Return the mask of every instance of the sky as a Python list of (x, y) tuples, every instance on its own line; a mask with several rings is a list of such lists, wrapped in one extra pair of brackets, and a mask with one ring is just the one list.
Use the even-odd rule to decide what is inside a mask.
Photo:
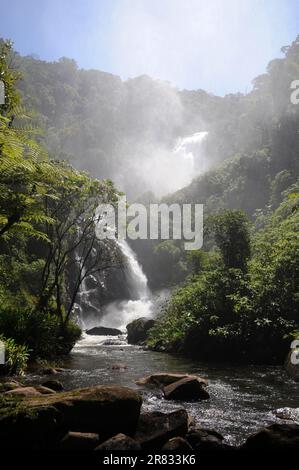
[(44, 60), (54, 61), (62, 57), (74, 58), (80, 68), (94, 68), (118, 75), (125, 79), (145, 74), (170, 82), (180, 89), (203, 89), (211, 93), (222, 95), (229, 93), (250, 91), (252, 79), (265, 72), (268, 61), (281, 56), (280, 50), (282, 46), (290, 44), (299, 33), (299, 0), (8, 0), (0, 0), (0, 37), (13, 39), (16, 50), (23, 55), (35, 55)]

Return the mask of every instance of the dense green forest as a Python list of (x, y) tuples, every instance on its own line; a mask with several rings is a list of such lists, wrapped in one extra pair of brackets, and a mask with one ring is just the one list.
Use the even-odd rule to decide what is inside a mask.
[[(162, 202), (203, 203), (205, 214), (205, 238), (203, 250), (187, 254), (179, 241), (135, 241), (133, 246), (141, 261), (152, 288), (180, 285), (161, 314), (149, 340), (150, 347), (162, 350), (181, 351), (210, 359), (225, 358), (248, 361), (281, 362), (288, 351), (290, 339), (298, 330), (298, 267), (299, 263), (298, 228), (298, 196), (299, 106), (290, 102), (290, 83), (299, 75), (299, 37), (292, 45), (283, 49), (285, 57), (271, 61), (266, 73), (253, 81), (253, 90), (247, 94), (231, 94), (219, 98), (202, 91), (177, 90), (167, 83), (144, 76), (125, 81), (113, 75), (94, 70), (80, 70), (74, 61), (66, 58), (50, 63), (31, 57), (22, 57), (13, 50), (10, 42), (1, 42), (0, 71), (6, 90), (6, 102), (0, 108), (0, 331), (10, 353), (10, 370), (22, 369), (28, 358), (48, 358), (67, 353), (81, 334), (72, 319), (72, 311), (81, 282), (94, 271), (107, 272), (120, 264), (119, 254), (112, 244), (99, 242), (95, 236), (95, 209), (100, 202), (116, 203), (117, 193), (111, 179), (132, 198), (152, 203), (158, 198), (149, 191), (142, 169), (158, 149), (171, 149), (176, 138), (200, 131), (208, 131), (205, 147), (210, 169), (193, 180), (189, 186), (162, 198)], [(149, 176), (153, 179), (160, 169), (155, 167)], [(92, 256), (94, 247), (97, 253), (96, 258)]]
[[(239, 124), (235, 123), (236, 136), (230, 134), (231, 144), (238, 152), (220, 165), (195, 179), (189, 186), (164, 200), (168, 202), (194, 203), (203, 202), (205, 209), (205, 235), (204, 250), (187, 256), (179, 243), (163, 242), (150, 247), (160, 260), (160, 271), (163, 263), (168, 259), (168, 278), (163, 272), (159, 282), (180, 282), (193, 270), (184, 286), (177, 290), (153, 331), (150, 345), (156, 349), (181, 350), (201, 357), (263, 362), (282, 362), (287, 352), (292, 335), (298, 334), (298, 279), (299, 246), (298, 239), (298, 208), (299, 196), (298, 173), (299, 138), (299, 107), (291, 103), (289, 86), (299, 72), (299, 37), (291, 46), (283, 49), (285, 57), (270, 63), (266, 74), (254, 80), (254, 90), (243, 99), (243, 114), (239, 114)], [(243, 130), (259, 137), (250, 139), (245, 146), (240, 126), (241, 121), (247, 122)], [(143, 261), (149, 263), (148, 270), (154, 275), (155, 260), (149, 256)], [(227, 113), (228, 119), (235, 120), (235, 112)]]
[[(119, 255), (107, 239), (101, 242), (96, 239), (95, 226), (98, 217), (95, 210), (100, 203), (116, 201), (117, 193), (111, 181), (91, 179), (88, 175), (75, 169), (66, 162), (50, 158), (41, 143), (40, 131), (30, 113), (24, 108), (20, 94), (16, 86), (22, 74), (12, 66), (13, 54), (11, 43), (2, 41), (1, 46), (0, 64), (1, 78), (5, 85), (6, 97), (5, 104), (0, 107), (0, 246), (0, 331), (8, 352), (7, 368), (12, 372), (24, 369), (27, 359), (47, 359), (68, 353), (82, 332), (73, 321), (72, 311), (80, 285), (88, 275), (99, 271), (104, 272), (120, 264)], [(92, 253), (96, 247), (96, 257)]]

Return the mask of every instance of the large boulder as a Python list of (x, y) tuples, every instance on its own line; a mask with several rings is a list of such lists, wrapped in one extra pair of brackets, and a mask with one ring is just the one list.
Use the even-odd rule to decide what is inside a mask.
[(56, 392), (60, 392), (64, 390), (64, 388), (61, 382), (57, 380), (49, 380), (42, 383), (42, 386), (50, 389)]
[(204, 386), (208, 385), (208, 380), (199, 376), (177, 373), (163, 372), (161, 373), (155, 373), (140, 379), (136, 381), (136, 384), (141, 385), (151, 386), (162, 387), (169, 385), (182, 379), (189, 378), (195, 378)]
[(188, 452), (192, 451), (192, 448), (190, 444), (184, 438), (180, 437), (177, 437), (173, 438), (168, 441), (163, 445), (162, 450), (174, 452)]
[(259, 450), (268, 451), (299, 450), (299, 425), (293, 423), (291, 424), (279, 424), (275, 423), (259, 431), (248, 437), (245, 443), (243, 444), (242, 449), (248, 451)]
[(121, 432), (132, 436), (135, 432), (142, 402), (140, 395), (135, 391), (126, 387), (114, 386), (96, 386), (93, 387), (64, 392), (58, 394), (33, 396), (21, 400), (11, 395), (4, 394), (6, 402), (1, 404), (0, 413), (0, 443), (4, 440), (12, 447), (17, 442), (18, 447), (23, 446), (29, 448), (41, 448), (53, 445), (53, 440), (61, 438), (60, 432), (71, 431), (99, 433), (103, 439), (108, 438)]
[(99, 327), (95, 327), (91, 329), (87, 330), (86, 329), (86, 334), (90, 335), (107, 336), (117, 336), (122, 334), (122, 333), (119, 329), (100, 326)]
[(205, 400), (210, 398), (209, 394), (203, 386), (202, 382), (195, 377), (187, 377), (168, 385), (163, 388), (164, 398), (168, 400), (181, 400), (186, 401)]
[(60, 450), (73, 451), (85, 451), (94, 450), (99, 444), (99, 435), (95, 433), (68, 432), (63, 438), (60, 443), (59, 448)]
[(14, 380), (11, 380), (7, 381), (0, 383), (0, 393), (4, 393), (4, 392), (20, 388), (22, 387), (22, 385)]
[(96, 452), (105, 451), (136, 451), (141, 450), (141, 445), (135, 440), (131, 438), (131, 437), (121, 433), (120, 433), (115, 436), (111, 438), (104, 442), (95, 449)]
[(202, 428), (193, 428), (188, 431), (186, 436), (186, 440), (195, 451), (203, 451), (224, 450), (227, 446), (223, 443), (224, 437), (220, 434), (213, 430)]
[(8, 391), (3, 394), (5, 396), (14, 396), (25, 397), (40, 396), (41, 394), (42, 393), (35, 388), (33, 387), (22, 387), (20, 388), (16, 388)]
[(183, 437), (186, 435), (188, 428), (188, 415), (186, 410), (180, 409), (182, 410), (177, 410), (171, 413), (151, 412), (141, 414), (139, 419), (135, 438), (141, 445), (143, 449), (155, 449), (160, 448), (170, 439), (174, 437)]
[(155, 322), (153, 319), (149, 319), (144, 317), (142, 317), (133, 321), (126, 326), (128, 335), (127, 336), (127, 340), (129, 344), (142, 344), (146, 341), (148, 337), (149, 331), (154, 326)]

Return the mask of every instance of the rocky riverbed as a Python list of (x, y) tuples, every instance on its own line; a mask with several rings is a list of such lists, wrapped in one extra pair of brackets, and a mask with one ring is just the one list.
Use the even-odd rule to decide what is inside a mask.
[[(192, 422), (192, 427), (205, 433), (207, 429), (223, 437), (220, 441), (227, 446), (238, 447), (243, 445), (249, 436), (270, 425), (299, 425), (298, 410), (298, 384), (290, 379), (282, 367), (235, 366), (224, 364), (210, 364), (195, 362), (179, 356), (145, 350), (138, 346), (128, 345), (125, 336), (90, 336), (86, 335), (76, 346), (62, 368), (55, 371), (50, 369), (36, 370), (21, 379), (21, 385), (32, 389), (24, 391), (30, 403), (35, 400), (54, 400), (52, 394), (63, 398), (63, 393), (73, 393), (74, 389), (92, 389), (97, 386), (125, 387), (142, 396), (141, 414), (162, 413), (162, 417), (184, 409), (188, 415), (189, 429)], [(189, 381), (193, 391), (195, 386), (199, 395), (190, 400), (187, 393), (168, 400), (162, 387), (172, 384), (158, 384), (147, 385), (145, 377), (161, 373), (175, 372), (184, 376), (198, 376), (204, 381), (208, 380), (205, 387), (199, 387), (196, 382)], [(83, 430), (70, 427), (59, 432), (59, 438), (64, 439), (67, 433), (83, 432)], [(125, 430), (120, 427), (112, 432), (125, 434)], [(84, 428), (85, 433), (94, 434), (93, 428)], [(76, 441), (78, 436), (70, 434), (70, 440)], [(202, 391), (209, 394), (202, 400)], [(39, 394), (48, 394), (44, 398)], [(15, 383), (11, 388), (17, 388)], [(182, 437), (180, 434), (172, 437)], [(95, 442), (100, 445), (98, 438)]]

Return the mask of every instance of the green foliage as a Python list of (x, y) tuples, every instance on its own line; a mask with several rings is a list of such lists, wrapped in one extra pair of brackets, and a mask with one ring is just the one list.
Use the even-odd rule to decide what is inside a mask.
[[(243, 215), (229, 211), (215, 219), (221, 224), (214, 224), (219, 237), (219, 245), (221, 256), (216, 267), (214, 262), (207, 262), (208, 257), (214, 258), (214, 253), (197, 256), (200, 261), (197, 265), (196, 274), (181, 288), (174, 295), (152, 330), (149, 344), (152, 348), (181, 351), (206, 359), (273, 363), (282, 362), (289, 348), (290, 336), (298, 327), (298, 308), (299, 304), (298, 281), (299, 252), (298, 231), (298, 197), (292, 197), (296, 193), (291, 193), (268, 219), (265, 228), (252, 236), (252, 258), (247, 266), (249, 254), (249, 237), (247, 225)], [(234, 236), (226, 237), (230, 233), (229, 227), (234, 227)], [(232, 259), (227, 253), (233, 253)], [(234, 243), (237, 247), (234, 253)]]
[(54, 313), (39, 313), (34, 310), (19, 309), (9, 310), (0, 309), (0, 332), (6, 337), (13, 338), (18, 343), (25, 344), (31, 359), (44, 358), (53, 358), (68, 354), (74, 345), (76, 341), (80, 338), (81, 332), (80, 328), (70, 321), (66, 326), (62, 327), (59, 319)]
[[(100, 182), (73, 168), (65, 162), (50, 159), (40, 144), (40, 132), (32, 123), (32, 115), (23, 109), (20, 95), (15, 86), (21, 75), (10, 66), (17, 59), (10, 42), (0, 41), (0, 77), (5, 83), (5, 105), (0, 106), (0, 323), (0, 333), (9, 339), (11, 363), (10, 369), (22, 368), (22, 364), (14, 365), (16, 360), (29, 352), (31, 358), (51, 358), (68, 353), (80, 335), (80, 329), (71, 322), (72, 308), (84, 277), (91, 271), (106, 269), (107, 255), (106, 245), (98, 250), (98, 256), (91, 260), (96, 241), (95, 228), (98, 216), (95, 210), (100, 203), (114, 203), (118, 195), (111, 181), (107, 180)], [(66, 72), (74, 65), (65, 59), (62, 64)], [(24, 344), (24, 350), (14, 344), (14, 340), (18, 344)]]
[(249, 232), (248, 221), (244, 213), (240, 211), (225, 211), (224, 213), (215, 217), (214, 222), (215, 241), (221, 253), (222, 258), (226, 267), (229, 268), (237, 268), (246, 271), (247, 267), (247, 262), (250, 257), (250, 236)]
[(0, 341), (4, 342), (5, 348), (5, 363), (4, 368), (6, 373), (13, 375), (16, 374), (20, 375), (24, 374), (25, 370), (26, 370), (29, 357), (29, 350), (27, 346), (18, 344), (16, 342), (13, 338), (8, 338), (3, 335), (0, 335)]

